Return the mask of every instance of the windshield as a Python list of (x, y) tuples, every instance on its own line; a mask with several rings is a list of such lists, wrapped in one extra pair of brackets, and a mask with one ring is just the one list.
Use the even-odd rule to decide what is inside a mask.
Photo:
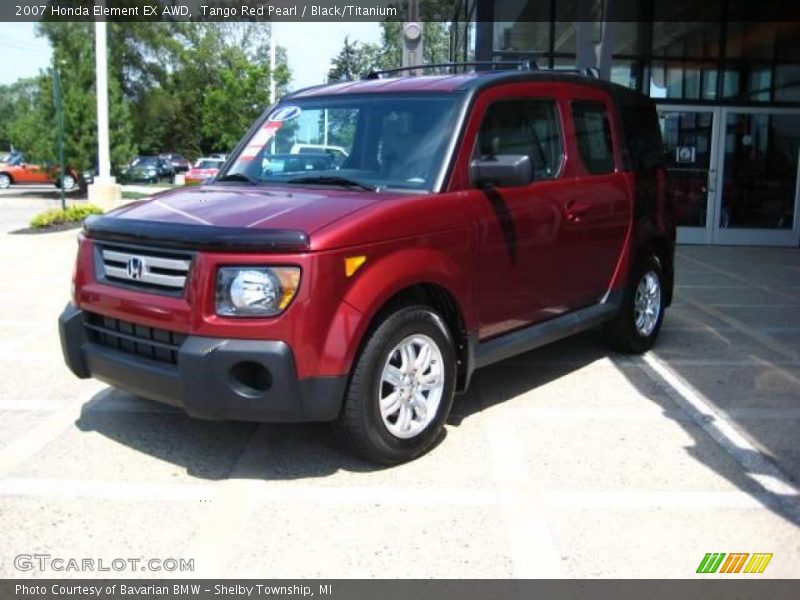
[(460, 98), (452, 95), (388, 95), (381, 96), (374, 95), (289, 101), (273, 110), (219, 179), (245, 179), (257, 183), (315, 184), (315, 178), (322, 184), (351, 182), (368, 187), (431, 190), (444, 161), (448, 143), (453, 134)]
[(157, 166), (159, 161), (156, 157), (142, 156), (144, 157), (138, 157), (132, 161), (131, 166), (133, 167), (137, 167)]
[(201, 159), (196, 162), (194, 166), (195, 169), (211, 169), (218, 168), (222, 165), (222, 161), (210, 159)]

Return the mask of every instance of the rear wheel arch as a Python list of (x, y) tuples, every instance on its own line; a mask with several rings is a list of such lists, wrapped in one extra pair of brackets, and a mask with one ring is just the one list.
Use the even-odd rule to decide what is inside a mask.
[(8, 177), (10, 184), (13, 184), (14, 182), (14, 178), (11, 174), (11, 173), (4, 171), (0, 171), (0, 175), (4, 175)]

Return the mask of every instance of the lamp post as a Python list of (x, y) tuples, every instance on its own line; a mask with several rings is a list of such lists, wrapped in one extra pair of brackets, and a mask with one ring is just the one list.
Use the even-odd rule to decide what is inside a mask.
[(63, 112), (60, 81), (60, 73), (57, 65), (54, 64), (52, 82), (53, 80), (53, 93), (56, 115), (57, 141), (57, 149), (59, 160), (59, 181), (60, 197), (62, 210), (66, 209), (64, 178), (65, 171), (64, 148), (64, 135)]

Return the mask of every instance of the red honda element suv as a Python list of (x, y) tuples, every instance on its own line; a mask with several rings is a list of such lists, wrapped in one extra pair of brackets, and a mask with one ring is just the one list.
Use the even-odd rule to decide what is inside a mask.
[[(72, 300), (59, 319), (64, 360), (78, 378), (94, 377), (136, 395), (178, 406), (194, 417), (268, 422), (331, 421), (346, 446), (374, 461), (390, 465), (415, 458), (429, 449), (441, 434), (456, 393), (466, 390), (474, 370), (600, 324), (614, 349), (640, 353), (653, 346), (672, 297), (675, 231), (667, 190), (655, 104), (636, 92), (577, 73), (494, 68), (450, 75), (400, 77), (372, 74), (363, 80), (309, 88), (284, 97), (254, 125), (210, 185), (172, 190), (87, 220), (80, 238)], [(318, 150), (292, 154), (298, 143)]]

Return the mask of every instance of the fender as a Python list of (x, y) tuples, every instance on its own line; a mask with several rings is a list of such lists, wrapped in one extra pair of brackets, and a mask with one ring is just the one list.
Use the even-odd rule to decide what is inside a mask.
[(450, 245), (448, 254), (433, 247), (420, 246), (384, 253), (367, 252), (368, 260), (356, 275), (341, 300), (335, 316), (328, 331), (322, 354), (324, 372), (348, 373), (354, 359), (372, 322), (382, 308), (396, 295), (406, 289), (419, 284), (435, 284), (449, 292), (453, 298), (461, 299), (458, 308), (468, 329), (472, 323), (471, 314), (470, 287), (462, 266), (466, 261), (456, 259), (454, 255), (462, 251), (468, 254), (468, 242), (462, 232), (445, 235)]

